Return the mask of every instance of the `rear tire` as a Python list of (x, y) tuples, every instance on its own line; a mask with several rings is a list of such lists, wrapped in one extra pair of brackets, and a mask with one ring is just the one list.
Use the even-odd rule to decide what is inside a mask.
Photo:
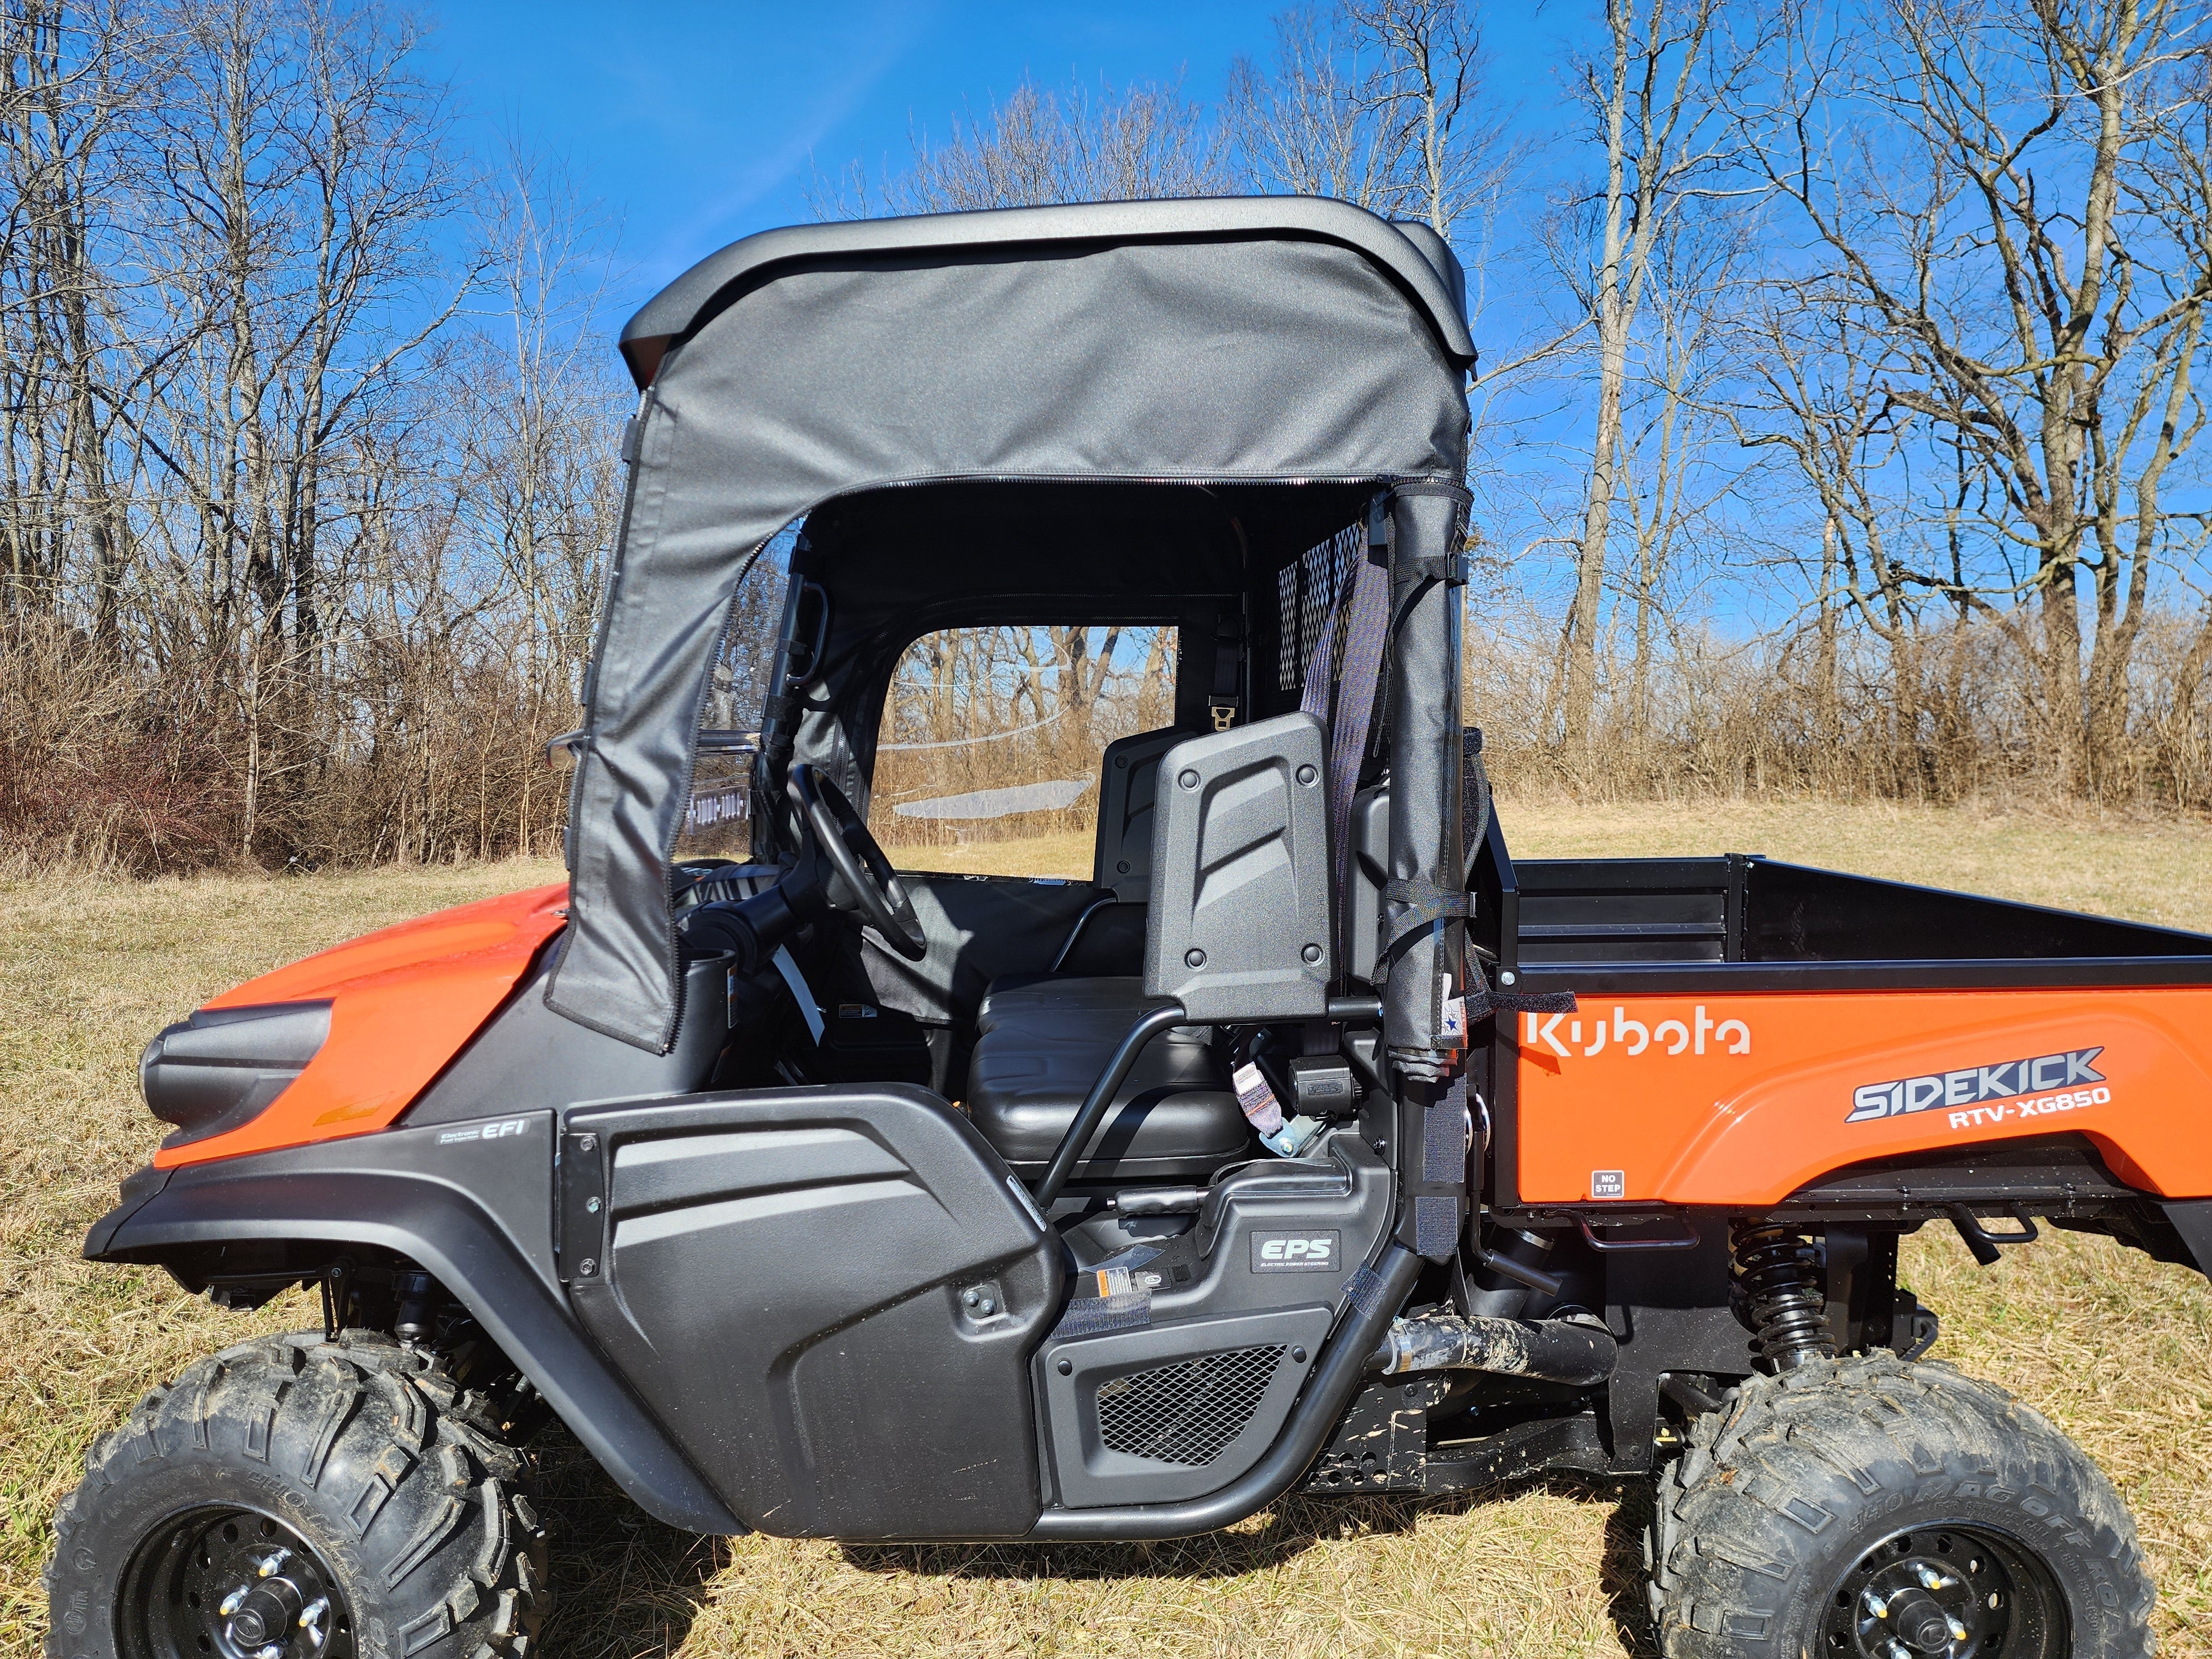
[(156, 1389), (87, 1454), (85, 1479), (57, 1509), (55, 1552), (43, 1575), (51, 1601), (48, 1659), (522, 1659), (548, 1611), (545, 1538), (530, 1503), (527, 1462), (489, 1431), (483, 1400), (457, 1389), (431, 1358), (371, 1333), (349, 1331), (337, 1344), (305, 1334), (247, 1344), (194, 1364), (167, 1389)]
[(1673, 1659), (1909, 1659), (1988, 1654), (2007, 1659), (2137, 1659), (2154, 1651), (2148, 1620), (2154, 1597), (2131, 1518), (2105, 1475), (2048, 1421), (1997, 1389), (1938, 1364), (1907, 1364), (1883, 1352), (1863, 1358), (1817, 1361), (1778, 1376), (1756, 1376), (1692, 1426), (1688, 1449), (1662, 1474), (1647, 1547), (1653, 1613), (1663, 1652)]

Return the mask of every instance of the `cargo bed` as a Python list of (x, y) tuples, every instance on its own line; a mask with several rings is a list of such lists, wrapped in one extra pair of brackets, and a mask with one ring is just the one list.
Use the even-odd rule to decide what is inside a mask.
[(1794, 1193), (1773, 1172), (1801, 1165), (1844, 1182), (1902, 1155), (2018, 1163), (2029, 1142), (2093, 1171), (2075, 1184), (2124, 1185), (2176, 1198), (2212, 1194), (2212, 936), (1791, 865), (1759, 856), (1514, 861), (1494, 819), (1477, 866), (1478, 937), (1504, 989), (1576, 994), (1573, 1015), (1500, 1017), (1486, 1071), (1496, 1146), (1492, 1204), (1632, 1212), (1637, 1205), (1774, 1205)]

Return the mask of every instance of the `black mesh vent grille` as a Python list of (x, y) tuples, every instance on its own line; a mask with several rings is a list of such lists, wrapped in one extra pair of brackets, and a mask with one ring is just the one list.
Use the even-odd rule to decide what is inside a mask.
[(1102, 1441), (1107, 1448), (1133, 1456), (1190, 1467), (1209, 1465), (1251, 1419), (1285, 1353), (1284, 1344), (1228, 1351), (1111, 1379), (1098, 1388), (1097, 1401)]
[(1279, 691), (1302, 691), (1308, 665), (1354, 568), (1365, 551), (1366, 526), (1364, 520), (1344, 529), (1279, 571)]

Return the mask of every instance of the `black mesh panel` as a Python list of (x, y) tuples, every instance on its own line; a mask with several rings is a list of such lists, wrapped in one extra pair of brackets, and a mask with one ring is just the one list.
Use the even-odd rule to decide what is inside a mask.
[(1313, 547), (1278, 573), (1279, 613), (1278, 690), (1294, 693), (1303, 691), (1308, 665), (1326, 627), (1333, 622), (1334, 609), (1352, 569), (1364, 550), (1364, 521), (1345, 527), (1329, 539)]
[(1251, 1419), (1285, 1353), (1284, 1344), (1226, 1351), (1112, 1379), (1100, 1385), (1097, 1400), (1102, 1441), (1108, 1449), (1138, 1457), (1189, 1467), (1202, 1467), (1212, 1462)]

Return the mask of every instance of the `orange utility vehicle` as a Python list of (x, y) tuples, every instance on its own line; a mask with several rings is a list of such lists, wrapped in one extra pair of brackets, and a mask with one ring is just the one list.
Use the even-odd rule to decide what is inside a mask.
[[(568, 884), (470, 906), (360, 940), (240, 988), (155, 1037), (142, 1065), (148, 1105), (174, 1130), (86, 1243), (94, 1260), (155, 1263), (232, 1308), (319, 1285), (325, 1328), (250, 1342), (194, 1364), (97, 1445), (56, 1521), (50, 1654), (160, 1659), (521, 1655), (550, 1605), (526, 1438), (556, 1416), (642, 1509), (678, 1527), (860, 1540), (1137, 1540), (1228, 1526), (1291, 1494), (1444, 1493), (1555, 1469), (1652, 1478), (1651, 1614), (1669, 1655), (2104, 1658), (2148, 1653), (2151, 1586), (2113, 1488), (2050, 1423), (1927, 1354), (1937, 1322), (1896, 1279), (1899, 1236), (1936, 1224), (1989, 1261), (2050, 1226), (2106, 1233), (2163, 1261), (2212, 1268), (2212, 939), (1732, 856), (1516, 863), (1493, 816), (1461, 706), (1469, 339), (1457, 264), (1438, 238), (1332, 202), (1282, 199), (1060, 208), (779, 230), (721, 251), (650, 302), (622, 339), (641, 392), (622, 533), (573, 755)], [(918, 754), (993, 743), (1048, 769), (921, 802), (942, 823), (1058, 809), (1096, 788), (1091, 879), (895, 873), (872, 833), (917, 804), (883, 781)], [(1005, 730), (905, 738), (884, 712), (915, 687), (982, 708), (993, 669), (932, 639), (1113, 641), (1139, 629), (1159, 642), (1146, 731), (1072, 696)], [(700, 857), (686, 833), (736, 820), (742, 855)]]

